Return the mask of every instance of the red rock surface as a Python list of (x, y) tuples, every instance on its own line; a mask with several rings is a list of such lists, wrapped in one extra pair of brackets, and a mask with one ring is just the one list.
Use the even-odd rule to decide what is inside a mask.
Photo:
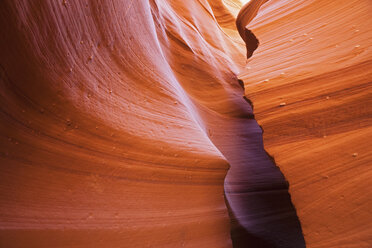
[(371, 118), (372, 114), (371, 103), (372, 59), (371, 55), (372, 35), (372, 2), (367, 0), (357, 1), (332, 1), (314, 0), (312, 1), (271, 1), (262, 7), (256, 18), (248, 26), (260, 40), (260, 45), (254, 55), (248, 62), (246, 68), (239, 76), (244, 82), (246, 96), (253, 101), (256, 118), (264, 130), (264, 144), (269, 153), (273, 156), (290, 184), (290, 193), (300, 219), (307, 247), (371, 247), (372, 241), (372, 201), (370, 193), (372, 189), (371, 178)]
[[(252, 108), (243, 98), (244, 93), (238, 82), (237, 74), (244, 81), (246, 96), (254, 101), (256, 117), (265, 129), (265, 145), (274, 156), (289, 182), (292, 196), (300, 218), (308, 247), (367, 247), (370, 229), (368, 167), (369, 99), (367, 93), (371, 64), (369, 53), (371, 32), (370, 17), (371, 4), (367, 1), (270, 1), (257, 10), (265, 1), (252, 1), (244, 8), (243, 21), (254, 33), (247, 31), (242, 42), (235, 21), (242, 4), (237, 1), (180, 1), (50, 1), (2, 0), (0, 4), (0, 150), (0, 247), (233, 247), (305, 247), (301, 227), (287, 190), (288, 186), (282, 174), (263, 149), (261, 129), (253, 118)], [(250, 56), (257, 45), (255, 36), (262, 42), (246, 65), (246, 55)]]

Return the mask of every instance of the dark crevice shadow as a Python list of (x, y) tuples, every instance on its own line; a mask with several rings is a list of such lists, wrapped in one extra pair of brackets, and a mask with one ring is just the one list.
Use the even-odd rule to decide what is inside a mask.
[(288, 183), (275, 163), (275, 159), (266, 152), (263, 146), (262, 133), (261, 128), (254, 119), (247, 119), (243, 121), (238, 119), (232, 126), (225, 128), (226, 133), (235, 133), (234, 140), (223, 141), (215, 137), (214, 142), (230, 164), (230, 168), (225, 179), (225, 199), (231, 221), (231, 237), (234, 248), (272, 248), (276, 247), (289, 248), (304, 248), (305, 244), (300, 223), (297, 216), (296, 211), (291, 201), (288, 189)]
[[(244, 81), (237, 79), (237, 84), (243, 88), (241, 105), (249, 109), (251, 119), (232, 120), (228, 124), (224, 123), (224, 132), (229, 133), (231, 138), (226, 139), (227, 135), (221, 134), (214, 136), (212, 141), (225, 157), (230, 164), (230, 168), (225, 179), (225, 201), (228, 209), (231, 222), (231, 237), (234, 248), (302, 248), (306, 247), (299, 219), (289, 193), (289, 184), (275, 162), (274, 158), (263, 147), (263, 128), (254, 120), (253, 102), (244, 95)], [(253, 19), (244, 15), (253, 15), (257, 13), (254, 4), (260, 5), (268, 1), (256, 0), (244, 6), (238, 15), (237, 24), (238, 31), (246, 44), (247, 52), (247, 58), (250, 58), (258, 47), (259, 41), (252, 31), (246, 28), (245, 20)]]
[[(248, 232), (244, 227), (240, 225), (239, 221), (237, 219), (231, 211), (229, 211), (229, 215), (231, 220), (231, 237), (233, 245), (234, 248), (247, 248), (246, 244), (250, 244), (250, 247), (269, 248), (274, 247), (274, 245), (257, 236), (253, 234)], [(225, 203), (227, 207), (229, 210), (231, 209), (225, 195)]]
[(246, 46), (247, 54), (247, 58), (250, 58), (253, 54), (253, 52), (257, 49), (259, 45), (259, 41), (252, 31), (246, 28), (244, 34), (244, 39)]

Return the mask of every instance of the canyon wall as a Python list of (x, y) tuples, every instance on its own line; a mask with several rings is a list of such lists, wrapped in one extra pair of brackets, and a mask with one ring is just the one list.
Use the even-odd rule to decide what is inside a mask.
[(257, 16), (248, 26), (260, 40), (260, 45), (239, 76), (244, 81), (246, 97), (253, 101), (256, 118), (264, 130), (264, 146), (275, 159), (290, 184), (290, 193), (301, 223), (307, 247), (370, 247), (372, 243), (371, 207), (372, 201), (370, 194), (372, 187), (370, 180), (372, 176), (371, 163), (371, 123), (372, 111), (371, 107), (372, 55), (372, 2), (367, 0), (357, 1), (329, 1), (323, 0), (301, 1), (283, 1), (273, 0), (261, 7)]
[[(299, 248), (305, 246), (303, 232), (308, 247), (367, 247), (371, 228), (368, 222), (371, 218), (368, 180), (370, 176), (368, 142), (370, 135), (370, 96), (368, 92), (371, 75), (370, 45), (371, 29), (371, 4), (367, 1), (277, 1), (254, 0), (247, 4), (239, 14), (245, 22), (237, 28), (235, 22), (242, 5), (238, 0), (96, 1), (51, 1), (3, 0), (0, 4), (0, 136), (0, 247), (272, 247)], [(264, 149), (264, 145), (275, 158), (281, 172)], [(255, 117), (265, 130), (263, 143), (262, 131)], [(255, 107), (253, 115), (251, 99)]]
[[(245, 64), (245, 46), (235, 28), (235, 16), (242, 5), (236, 1), (108, 1), (104, 2), (62, 1), (19, 1), (1, 1), (0, 12), (1, 117), (0, 243), (2, 247), (232, 247), (231, 231), (236, 240), (249, 238), (249, 244), (303, 242), (298, 220), (289, 198), (284, 178), (263, 150), (261, 131), (252, 116), (252, 110), (242, 97), (243, 93), (236, 76)], [(276, 191), (270, 195), (282, 200), (274, 208), (262, 188)], [(230, 165), (231, 169), (227, 181), (228, 193), (226, 199), (224, 193), (225, 178)]]

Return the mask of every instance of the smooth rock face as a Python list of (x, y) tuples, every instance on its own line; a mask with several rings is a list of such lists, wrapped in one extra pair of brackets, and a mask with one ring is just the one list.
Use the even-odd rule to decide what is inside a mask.
[[(237, 57), (242, 49), (221, 32), (213, 17), (211, 7), (197, 2), (187, 3), (168, 1), (10, 1), (0, 3), (1, 28), (1, 157), (0, 204), (1, 222), (0, 247), (231, 247), (229, 218), (224, 199), (223, 181), (229, 167), (227, 161), (206, 135), (205, 126), (191, 97), (201, 102), (204, 90), (211, 89), (223, 92), (222, 84), (232, 83), (233, 69), (238, 72), (229, 55), (221, 48), (226, 45)], [(223, 98), (220, 102), (227, 112), (232, 101)], [(210, 45), (204, 37), (217, 41)], [(189, 73), (194, 67), (199, 69), (193, 75)], [(188, 81), (178, 79), (187, 76)]]
[[(231, 230), (234, 237), (249, 231), (243, 238), (254, 237), (248, 244), (254, 248), (257, 237), (264, 242), (292, 242), (292, 238), (285, 238), (292, 228), (287, 228), (287, 220), (276, 222), (289, 214), (295, 225), (295, 239), (302, 239), (300, 228), (286, 189), (285, 181), (263, 150), (261, 130), (253, 119), (251, 107), (243, 98), (243, 92), (235, 75), (244, 68), (246, 49), (235, 28), (235, 17), (241, 6), (238, 2), (160, 1), (105, 1), (101, 2), (67, 1), (42, 1), (10, 0), (0, 2), (1, 94), (0, 141), (0, 247), (232, 247)], [(267, 202), (260, 200), (261, 185), (284, 193), (284, 215), (278, 212), (274, 198)], [(230, 163), (231, 169), (226, 181), (228, 191), (224, 197), (224, 183)], [(278, 224), (285, 227), (276, 235), (269, 234), (278, 230)], [(243, 227), (236, 231), (236, 222), (241, 220)], [(231, 226), (226, 201), (234, 222)], [(253, 196), (243, 197), (247, 189)], [(238, 186), (243, 182), (244, 188)]]
[(371, 6), (368, 1), (276, 1), (252, 0), (242, 8), (238, 0), (214, 1), (210, 0), (88, 1), (47, 1), (1, 0), (0, 8), (0, 247), (194, 247), (198, 248), (223, 247), (273, 247), (300, 248), (305, 246), (302, 230), (288, 192), (288, 184), (263, 147), (262, 132), (254, 118), (251, 105), (253, 99), (256, 116), (265, 130), (265, 145), (274, 156), (289, 182), (292, 198), (299, 213), (308, 247), (363, 247), (367, 247), (370, 224), (368, 170), (369, 99), (367, 93), (371, 74), (370, 46), (371, 29), (370, 20)]
[(238, 77), (244, 81), (246, 97), (253, 101), (256, 119), (264, 130), (264, 145), (268, 152), (275, 157), (276, 162), (289, 182), (291, 197), (300, 219), (307, 247), (327, 248), (334, 247), (371, 247), (372, 241), (371, 161), (371, 125), (372, 109), (371, 92), (372, 70), (372, 2), (367, 0), (357, 1), (326, 1), (322, 0), (306, 1), (270, 1), (260, 9), (257, 16), (248, 26), (260, 40), (260, 44), (244, 70)]

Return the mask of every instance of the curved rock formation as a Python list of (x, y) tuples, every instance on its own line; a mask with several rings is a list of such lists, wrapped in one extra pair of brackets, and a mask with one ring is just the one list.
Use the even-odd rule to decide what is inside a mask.
[[(200, 101), (201, 89), (193, 80), (205, 81), (205, 90), (213, 85), (207, 81), (216, 82), (234, 74), (228, 68), (223, 72), (217, 71), (217, 63), (225, 62), (227, 57), (220, 47), (234, 42), (223, 36), (213, 17), (211, 8), (194, 2), (193, 14), (181, 0), (175, 7), (173, 1), (111, 1), (97, 2), (71, 1), (2, 1), (0, 9), (1, 23), (1, 175), (0, 185), (1, 247), (227, 247), (231, 245), (228, 213), (224, 204), (223, 183), (229, 164), (205, 134), (205, 127), (186, 89), (194, 93), (195, 101)], [(214, 47), (203, 39), (217, 30), (220, 35), (219, 47)], [(200, 75), (191, 78), (187, 71), (196, 67), (202, 69), (208, 59), (211, 65)], [(183, 75), (191, 79), (181, 83)]]
[[(244, 97), (237, 75), (244, 81), (246, 94), (257, 107), (258, 118), (265, 130), (265, 143), (288, 178), (309, 247), (341, 247), (359, 239), (358, 248), (368, 242), (367, 180), (367, 148), (366, 143), (368, 108), (356, 115), (361, 121), (356, 131), (355, 122), (332, 119), (336, 124), (326, 130), (331, 143), (320, 153), (313, 147), (322, 145), (325, 139), (318, 139), (314, 133), (318, 126), (310, 127), (308, 133), (290, 126), (291, 113), (296, 121), (324, 106), (316, 92), (321, 92), (313, 78), (321, 80), (333, 93), (326, 93), (336, 112), (344, 109), (336, 97), (349, 89), (353, 94), (346, 100), (358, 110), (363, 98), (367, 105), (366, 81), (369, 77), (368, 38), (370, 34), (368, 14), (370, 7), (368, 0), (334, 3), (323, 1), (273, 1), (253, 0), (240, 11), (241, 3), (236, 0), (222, 0), (76, 1), (68, 0), (56, 1), (2, 0), (0, 6), (0, 125), (0, 247), (245, 247), (304, 247), (302, 231), (288, 192), (288, 184), (263, 147), (262, 132), (254, 118), (250, 100)], [(355, 22), (355, 37), (361, 37), (349, 60), (342, 60), (344, 53), (329, 55), (326, 47), (311, 55), (315, 49), (326, 43), (320, 39), (313, 47), (304, 47), (304, 56), (296, 56), (295, 46), (278, 46), (288, 38), (297, 43), (296, 25), (303, 24), (302, 29), (316, 30), (321, 38), (325, 34), (319, 26), (322, 21), (321, 14), (332, 7), (337, 10), (325, 19), (339, 18), (343, 13)], [(334, 171), (337, 178), (332, 185), (318, 183), (317, 173), (324, 173), (320, 167), (315, 169), (308, 157), (327, 152), (340, 152), (348, 141), (354, 149), (353, 164), (337, 171), (337, 156), (322, 176), (332, 181), (328, 171)], [(342, 191), (344, 197), (353, 196), (353, 201), (335, 210), (338, 215), (358, 206), (362, 212), (361, 230), (351, 221), (358, 214), (350, 215), (343, 225), (327, 215), (329, 201), (324, 198), (313, 204), (324, 186), (335, 186), (325, 195), (335, 197)], [(293, 77), (281, 75), (274, 93), (258, 84), (263, 76), (277, 75), (277, 67), (294, 70)], [(289, 95), (308, 96), (307, 91), (315, 97), (298, 101), (299, 113), (284, 112), (294, 104)], [(278, 97), (285, 97), (287, 105), (268, 114), (267, 108)], [(337, 69), (310, 64), (310, 60), (323, 54), (321, 62), (338, 63)], [(332, 40), (345, 39), (342, 47), (354, 42), (351, 38), (336, 33)], [(336, 231), (349, 231), (349, 236), (329, 238)], [(258, 45), (257, 35), (261, 43), (255, 55), (248, 60), (251, 71), (244, 65)], [(288, 23), (286, 35), (278, 26), (283, 20)], [(303, 162), (303, 174), (291, 164)], [(291, 61), (286, 64), (277, 55), (281, 53)], [(333, 32), (340, 32), (337, 22), (331, 24)], [(347, 171), (354, 165), (359, 169), (352, 173)], [(298, 148), (298, 157), (288, 154)], [(319, 224), (322, 217), (326, 222), (325, 229)], [(319, 69), (315, 74), (303, 73), (313, 69)], [(338, 70), (347, 71), (344, 79)], [(342, 80), (328, 84), (329, 79)], [(319, 112), (322, 118), (330, 112)], [(351, 186), (357, 187), (354, 195)]]
[[(278, 231), (275, 217), (278, 210), (272, 207), (270, 202), (258, 201), (261, 187), (277, 188), (286, 186), (281, 174), (268, 159), (262, 148), (260, 130), (252, 118), (252, 111), (242, 97), (243, 93), (235, 76), (244, 64), (244, 45), (239, 38), (234, 25), (234, 17), (228, 8), (240, 8), (239, 3), (184, 1), (109, 1), (100, 3), (77, 1), (1, 1), (1, 44), (1, 178), (0, 183), (1, 247), (94, 247), (231, 247), (229, 216), (225, 203), (223, 183), (230, 163), (232, 167), (227, 180), (227, 200), (232, 214), (243, 221), (243, 230), (254, 232), (249, 235), (273, 242), (279, 242), (278, 235), (271, 235), (269, 230)], [(241, 198), (238, 183), (248, 183), (252, 196)], [(249, 164), (248, 179), (237, 174), (245, 163)], [(247, 199), (257, 201), (246, 207)], [(281, 236), (285, 237), (288, 230), (284, 228)], [(287, 198), (284, 204), (293, 207)], [(266, 226), (273, 222), (273, 229)]]
[(248, 61), (246, 68), (238, 77), (244, 81), (246, 96), (254, 102), (256, 118), (265, 131), (264, 136), (265, 147), (274, 157), (290, 184), (290, 192), (298, 213), (308, 247), (370, 247), (372, 243), (371, 182), (371, 118), (372, 114), (371, 105), (372, 59), (371, 55), (372, 39), (372, 4), (369, 0), (355, 1), (293, 1), (271, 1), (262, 7), (257, 17), (248, 25), (259, 38), (261, 43), (252, 59)]

